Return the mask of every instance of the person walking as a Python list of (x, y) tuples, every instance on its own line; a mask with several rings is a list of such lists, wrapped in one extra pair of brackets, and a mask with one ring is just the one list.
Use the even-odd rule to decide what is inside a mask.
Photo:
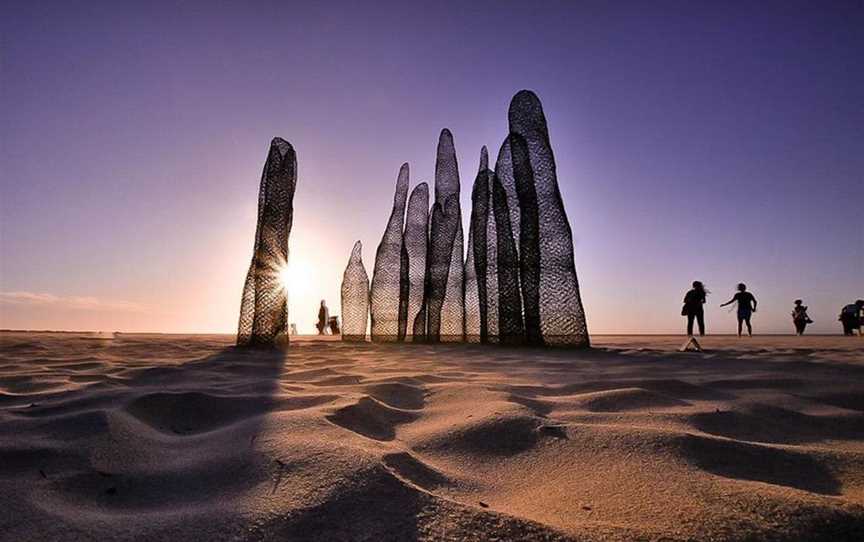
[(753, 312), (756, 312), (757, 302), (752, 293), (748, 292), (745, 283), (740, 283), (736, 286), (738, 291), (731, 300), (720, 305), (722, 307), (732, 304), (733, 302), (737, 302), (738, 337), (742, 336), (742, 324), (746, 323), (749, 336), (752, 336), (752, 328), (750, 320)]
[(797, 298), (794, 302), (794, 306), (792, 314), (793, 323), (798, 337), (803, 335), (807, 325), (814, 322), (809, 317), (807, 313), (808, 307), (803, 305), (803, 301)]
[(849, 336), (854, 335), (854, 331), (858, 330), (860, 335), (864, 336), (861, 332), (862, 315), (862, 311), (864, 311), (864, 300), (859, 299), (854, 303), (844, 306), (840, 314), (839, 319), (842, 323), (844, 335)]
[(685, 294), (681, 315), (687, 317), (687, 335), (693, 337), (693, 326), (694, 320), (697, 322), (700, 336), (705, 336), (704, 309), (703, 305), (705, 305), (707, 292), (702, 282), (695, 280), (692, 284), (692, 289)]
[(322, 298), (318, 314), (318, 320), (316, 326), (319, 335), (325, 335), (328, 328), (329, 315), (329, 311), (325, 301)]

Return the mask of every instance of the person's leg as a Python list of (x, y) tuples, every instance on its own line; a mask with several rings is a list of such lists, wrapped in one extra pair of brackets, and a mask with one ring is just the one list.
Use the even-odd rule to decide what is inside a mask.
[(692, 337), (693, 333), (693, 329), (694, 315), (692, 314), (688, 314), (687, 317), (687, 335)]
[(737, 333), (740, 338), (742, 334), (742, 329), (743, 319), (739, 316), (737, 320)]
[[(704, 312), (699, 312), (696, 316), (699, 332), (700, 336), (704, 336), (705, 334)], [(692, 323), (691, 325), (691, 332), (692, 330)]]
[(745, 316), (745, 321), (747, 328), (749, 337), (750, 336), (752, 336), (752, 328), (750, 318), (748, 315), (746, 318)]

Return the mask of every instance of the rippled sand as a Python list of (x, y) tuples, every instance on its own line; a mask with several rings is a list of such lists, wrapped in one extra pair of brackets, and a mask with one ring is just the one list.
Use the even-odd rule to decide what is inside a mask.
[(229, 336), (122, 335), (114, 339), (89, 338), (84, 335), (0, 333), (0, 537), (4, 540), (509, 540), (864, 540), (864, 339), (839, 337), (707, 337), (705, 353), (678, 353), (682, 337), (595, 337), (592, 351), (541, 350), (457, 345), (434, 346), (346, 344), (335, 341), (298, 340), (286, 353), (236, 350)]

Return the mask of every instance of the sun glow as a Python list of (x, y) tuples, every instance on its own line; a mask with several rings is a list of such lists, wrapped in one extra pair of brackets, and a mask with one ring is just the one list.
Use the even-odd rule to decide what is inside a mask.
[(291, 282), (291, 271), (288, 265), (284, 265), (286, 266), (281, 267), (278, 272), (280, 285), (283, 289), (288, 290)]
[(309, 286), (312, 276), (311, 268), (307, 263), (300, 259), (296, 259), (279, 268), (279, 280), (282, 287), (291, 293), (298, 294), (305, 290)]

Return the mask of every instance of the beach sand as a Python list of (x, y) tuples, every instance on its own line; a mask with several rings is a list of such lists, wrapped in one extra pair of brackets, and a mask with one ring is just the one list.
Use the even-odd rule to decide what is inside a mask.
[(7, 540), (635, 540), (864, 540), (864, 339), (841, 337), (706, 337), (703, 353), (678, 353), (684, 337), (592, 337), (595, 349), (579, 351), (451, 345), (376, 345), (300, 338), (286, 352), (238, 350), (230, 336), (120, 335), (113, 339), (76, 334), (4, 333), (0, 335), (0, 538)]

